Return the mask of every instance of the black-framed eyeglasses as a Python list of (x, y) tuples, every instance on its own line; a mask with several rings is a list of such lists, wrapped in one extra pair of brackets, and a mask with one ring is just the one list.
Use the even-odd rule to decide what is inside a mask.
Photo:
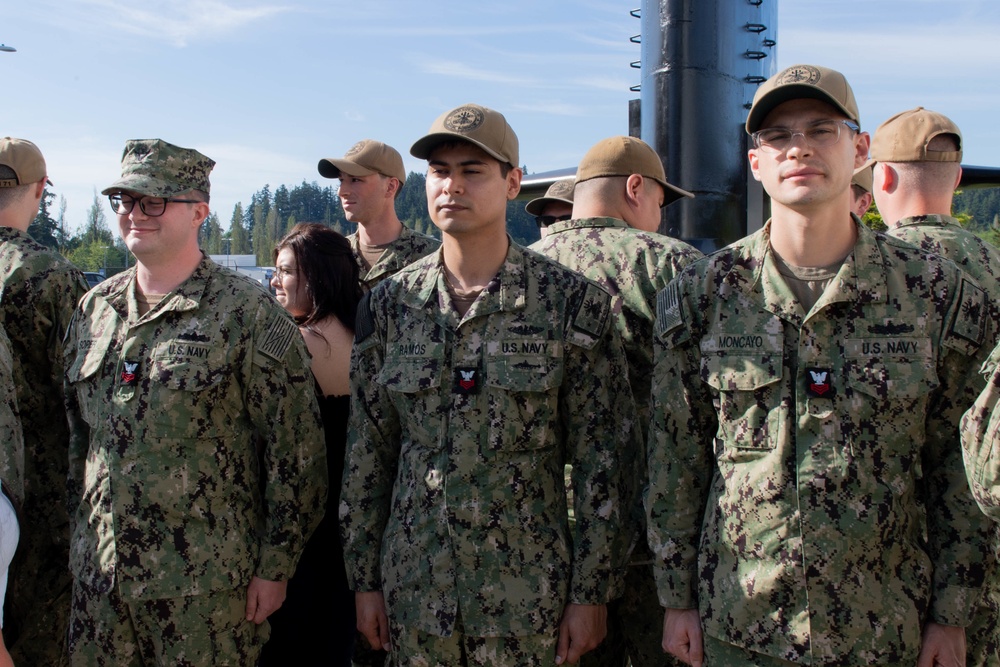
[(835, 144), (840, 139), (842, 128), (845, 126), (856, 133), (860, 131), (860, 126), (855, 122), (848, 120), (831, 120), (819, 120), (801, 131), (794, 131), (788, 128), (768, 128), (754, 132), (751, 136), (755, 147), (773, 153), (779, 153), (787, 150), (795, 136), (802, 136), (807, 143), (815, 147), (823, 147)]
[(546, 227), (555, 223), (572, 219), (571, 213), (559, 216), (545, 215), (539, 216), (535, 216), (535, 220), (538, 227)]
[(145, 197), (137, 198), (124, 193), (117, 193), (107, 196), (114, 212), (119, 215), (126, 215), (132, 212), (137, 202), (143, 214), (151, 217), (158, 217), (164, 214), (167, 203), (201, 203), (200, 200), (156, 197)]

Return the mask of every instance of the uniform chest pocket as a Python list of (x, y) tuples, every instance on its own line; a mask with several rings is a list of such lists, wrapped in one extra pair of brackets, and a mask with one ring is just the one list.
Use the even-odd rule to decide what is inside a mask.
[(91, 427), (95, 425), (96, 415), (100, 405), (106, 399), (101, 395), (98, 385), (100, 379), (99, 372), (103, 366), (111, 340), (110, 336), (101, 339), (80, 339), (73, 350), (66, 350), (66, 353), (75, 355), (66, 364), (66, 377), (76, 395), (78, 406), (82, 417)]
[(389, 357), (379, 371), (376, 381), (390, 391), (411, 395), (430, 390), (436, 390), (441, 384), (441, 362), (435, 358), (395, 358)]
[(191, 392), (203, 391), (222, 383), (230, 371), (223, 355), (213, 353), (208, 344), (174, 340), (158, 344), (154, 349), (152, 361), (151, 374), (152, 379), (172, 390)]
[(718, 404), (719, 430), (718, 435), (723, 449), (733, 448), (737, 450), (773, 450), (779, 439), (784, 420), (781, 398), (782, 359), (779, 354), (747, 355), (711, 354), (702, 356), (701, 370), (702, 378), (714, 391)]
[(488, 398), (487, 409), (488, 435), (485, 454), (536, 450), (553, 446), (556, 441), (554, 432), (558, 415), (558, 396), (563, 377), (563, 366), (561, 357), (514, 355), (487, 359), (485, 384)]
[(435, 357), (408, 358), (388, 357), (374, 380), (391, 394), (402, 425), (403, 447), (416, 446), (435, 450), (443, 446), (442, 409), (442, 361)]
[(880, 403), (891, 402), (912, 402), (936, 389), (940, 384), (932, 358), (924, 361), (908, 362), (891, 362), (877, 361), (855, 362), (848, 366), (847, 381), (853, 389)]

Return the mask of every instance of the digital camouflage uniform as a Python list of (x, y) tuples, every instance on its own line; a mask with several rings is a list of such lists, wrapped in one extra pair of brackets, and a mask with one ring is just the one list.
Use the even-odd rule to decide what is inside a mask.
[(964, 457), (969, 484), (980, 509), (996, 522), (1000, 522), (1000, 345), (998, 345), (983, 368), (983, 372), (987, 379), (986, 386), (974, 404), (962, 419), (961, 430)]
[(11, 499), (14, 503), (21, 503), (23, 498), (23, 475), (24, 451), (23, 436), (16, 399), (14, 378), (15, 374), (10, 342), (1, 326), (0, 328), (0, 389), (3, 393), (3, 399), (0, 403), (0, 442), (3, 446), (0, 450), (0, 478), (13, 495)]
[[(994, 311), (994, 319), (1000, 298), (1000, 251), (969, 231), (961, 227), (956, 219), (950, 216), (931, 214), (903, 218), (887, 231), (888, 234), (952, 261), (975, 279), (987, 294), (987, 302)], [(992, 557), (987, 569), (987, 578), (981, 605), (967, 631), (967, 664), (979, 667), (1000, 667), (1000, 526), (994, 525), (992, 529), (994, 542)]]
[[(76, 581), (69, 647), (75, 663), (112, 665), (139, 650), (148, 664), (153, 659), (143, 645), (113, 645), (114, 614), (127, 605), (136, 623), (152, 606), (168, 628), (172, 610), (199, 605), (198, 595), (246, 601), (246, 588), (253, 575), (276, 582), (290, 578), (305, 542), (322, 517), (327, 488), (324, 440), (307, 353), (297, 328), (285, 311), (257, 284), (203, 257), (193, 274), (142, 317), (137, 314), (135, 268), (104, 282), (83, 298), (68, 335), (66, 364), (71, 425), (71, 490), (77, 499), (70, 564)], [(223, 614), (220, 627), (208, 627), (208, 636), (247, 635), (228, 658), (234, 664), (253, 664), (268, 627), (256, 629), (241, 616)], [(209, 646), (199, 646), (197, 638), (185, 638), (192, 664), (225, 664)], [(99, 623), (86, 615), (96, 608), (106, 615)]]
[[(655, 296), (688, 264), (703, 255), (686, 243), (667, 236), (632, 229), (624, 220), (608, 217), (595, 217), (550, 224), (548, 236), (530, 247), (598, 283), (611, 293), (614, 322), (625, 350), (638, 423), (643, 437), (641, 448), (643, 461), (645, 436), (649, 421), (648, 405), (653, 361), (653, 333)], [(624, 596), (609, 607), (609, 635), (600, 646), (580, 659), (583, 665), (625, 665), (631, 656), (632, 666), (659, 665), (672, 660), (661, 648), (663, 611), (656, 595), (652, 567), (652, 555), (643, 542), (636, 550), (626, 577)], [(641, 494), (645, 474), (636, 483), (635, 508), (641, 514)], [(640, 516), (642, 536), (646, 521)]]
[(692, 265), (658, 295), (647, 511), (661, 603), (670, 608), (699, 608), (704, 634), (764, 655), (807, 664), (914, 664), (925, 621), (968, 627), (982, 590), (988, 530), (968, 491), (954, 425), (983, 385), (976, 371), (988, 351), (983, 343), (990, 334), (984, 293), (953, 264), (863, 227), (855, 218), (858, 236), (854, 249), (807, 315), (780, 275), (769, 247), (770, 222), (764, 229)]
[[(440, 251), (413, 264), (372, 290), (361, 303), (352, 362), (352, 408), (340, 514), (349, 578), (355, 591), (383, 591), (391, 626), (434, 636), (553, 638), (567, 603), (603, 604), (620, 594), (624, 561), (631, 535), (622, 503), (622, 471), (637, 464), (626, 459), (634, 425), (624, 354), (611, 322), (610, 297), (603, 289), (549, 260), (511, 243), (503, 266), (463, 318), (458, 315), (447, 292)], [(570, 536), (563, 473), (566, 462), (574, 465), (576, 531)], [(521, 655), (517, 664), (528, 664), (539, 656)], [(392, 633), (394, 651), (400, 648), (400, 633)]]
[(17, 369), (17, 398), (24, 435), (22, 520), (33, 529), (23, 531), (19, 545), (15, 578), (10, 581), (6, 604), (6, 639), (15, 664), (66, 665), (65, 634), (69, 615), (71, 579), (66, 567), (69, 550), (69, 521), (67, 513), (66, 484), (69, 430), (65, 417), (62, 386), (62, 340), (78, 299), (88, 290), (82, 273), (57, 253), (33, 240), (25, 231), (0, 226), (0, 322), (7, 333)]
[(394, 274), (407, 265), (435, 251), (440, 245), (440, 241), (434, 238), (415, 231), (403, 225), (402, 231), (399, 237), (390, 243), (374, 266), (369, 271), (361, 255), (359, 235), (355, 232), (347, 237), (350, 243), (354, 256), (362, 275), (361, 282), (368, 291), (381, 281)]

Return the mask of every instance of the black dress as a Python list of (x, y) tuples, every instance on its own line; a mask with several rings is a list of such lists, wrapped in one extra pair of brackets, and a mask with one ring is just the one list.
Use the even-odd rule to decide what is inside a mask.
[(305, 667), (337, 667), (350, 665), (356, 630), (354, 594), (348, 588), (343, 552), (339, 534), (338, 508), (345, 457), (349, 396), (318, 397), (325, 432), (330, 486), (325, 515), (315, 532), (306, 545), (294, 575), (289, 581), (286, 599), (281, 608), (270, 616), (271, 634), (262, 651), (258, 666), (263, 667), (295, 665)]

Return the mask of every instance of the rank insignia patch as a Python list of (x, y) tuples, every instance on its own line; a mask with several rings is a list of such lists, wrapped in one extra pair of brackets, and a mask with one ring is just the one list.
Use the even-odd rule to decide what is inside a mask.
[(120, 376), (121, 384), (125, 386), (135, 386), (137, 381), (137, 368), (140, 362), (130, 362), (126, 360), (123, 363), (124, 367)]
[(835, 391), (831, 382), (830, 369), (814, 368), (806, 368), (807, 373), (806, 384), (807, 394), (811, 396), (829, 398), (835, 395)]
[(454, 392), (458, 394), (467, 395), (479, 393), (480, 385), (479, 369), (475, 367), (455, 367), (455, 373)]

